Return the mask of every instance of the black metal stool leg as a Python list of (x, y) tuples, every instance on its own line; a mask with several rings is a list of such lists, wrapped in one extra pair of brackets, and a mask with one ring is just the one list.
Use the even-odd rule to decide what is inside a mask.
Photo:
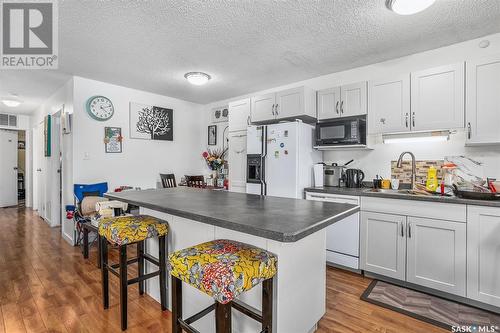
[[(138, 268), (138, 275), (140, 279), (144, 274), (144, 241), (142, 241), (137, 243), (137, 248)], [(139, 290), (139, 294), (142, 295), (144, 294), (144, 289), (145, 283), (144, 281), (140, 281), (138, 286)]]
[(166, 291), (167, 284), (166, 251), (166, 236), (160, 236), (159, 239), (159, 268), (160, 274), (159, 278), (160, 284), (161, 310), (163, 311), (167, 310), (167, 289)]
[(97, 235), (97, 266), (100, 270), (101, 266), (102, 268), (100, 259), (101, 255), (101, 237), (98, 233)]
[(104, 309), (109, 309), (109, 283), (108, 260), (108, 252), (107, 241), (105, 237), (100, 237), (99, 242), (100, 240), (100, 261), (102, 281), (102, 289), (103, 305)]
[(231, 333), (232, 329), (231, 307), (232, 309), (231, 303), (223, 304), (216, 302), (215, 308), (216, 318), (216, 333)]
[(172, 311), (172, 320), (171, 318), (172, 326), (172, 333), (182, 333), (182, 329), (179, 323), (179, 319), (182, 319), (182, 281), (173, 276), (171, 278), (171, 289)]
[(273, 309), (273, 278), (263, 281), (262, 290), (262, 331), (268, 333), (272, 333), (272, 325), (273, 317), (272, 319)]
[(84, 259), (88, 259), (89, 255), (89, 243), (88, 238), (89, 230), (85, 227), (83, 227), (83, 257)]
[(127, 246), (122, 244), (119, 248), (120, 266), (120, 301), (121, 323), (121, 329), (126, 331), (127, 327), (127, 304), (128, 300), (127, 289), (128, 284), (127, 273)]

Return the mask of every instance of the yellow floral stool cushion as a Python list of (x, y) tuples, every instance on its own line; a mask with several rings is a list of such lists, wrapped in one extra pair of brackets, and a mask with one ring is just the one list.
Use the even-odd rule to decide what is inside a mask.
[(99, 220), (99, 235), (106, 238), (109, 241), (117, 245), (123, 245), (142, 241), (151, 237), (157, 237), (166, 235), (168, 231), (168, 225), (157, 218), (145, 215), (140, 215), (136, 216), (105, 217)]
[(217, 301), (223, 304), (230, 302), (243, 292), (251, 289), (262, 281), (273, 277), (276, 273), (277, 260), (276, 256), (262, 249), (246, 244), (228, 240), (214, 240), (175, 252), (169, 255), (169, 268), (171, 275), (211, 296)]

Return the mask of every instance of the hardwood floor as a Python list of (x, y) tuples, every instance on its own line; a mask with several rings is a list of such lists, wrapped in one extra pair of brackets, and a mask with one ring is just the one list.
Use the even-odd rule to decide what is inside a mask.
[[(118, 281), (114, 276), (110, 277), (110, 310), (103, 310), (101, 300), (100, 272), (95, 265), (96, 250), (92, 249), (90, 260), (84, 260), (78, 248), (69, 246), (61, 237), (59, 228), (50, 228), (30, 209), (7, 208), (0, 211), (0, 333), (35, 332), (120, 332)], [(327, 313), (320, 322), (318, 332), (448, 332), (441, 329), (389, 310), (362, 301), (358, 298), (372, 280), (336, 269), (328, 269), (327, 278)], [(171, 315), (168, 311), (161, 313), (159, 304), (147, 295), (139, 297), (136, 286), (131, 286), (129, 292), (129, 328), (126, 332), (169, 332)], [(131, 269), (131, 275), (136, 273)]]

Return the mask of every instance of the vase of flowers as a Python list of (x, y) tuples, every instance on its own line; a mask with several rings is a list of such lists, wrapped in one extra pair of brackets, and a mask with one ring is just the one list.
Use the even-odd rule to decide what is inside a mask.
[(203, 152), (202, 155), (208, 167), (213, 171), (212, 176), (214, 179), (214, 185), (216, 185), (219, 170), (226, 164), (225, 156), (227, 152), (227, 149), (207, 149), (207, 151)]

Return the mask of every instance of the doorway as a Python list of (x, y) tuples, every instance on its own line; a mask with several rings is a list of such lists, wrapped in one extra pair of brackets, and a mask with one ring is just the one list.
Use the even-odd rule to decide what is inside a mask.
[(1, 155), (0, 164), (0, 208), (15, 206), (18, 204), (18, 132), (13, 130), (8, 130), (0, 129), (0, 157)]

